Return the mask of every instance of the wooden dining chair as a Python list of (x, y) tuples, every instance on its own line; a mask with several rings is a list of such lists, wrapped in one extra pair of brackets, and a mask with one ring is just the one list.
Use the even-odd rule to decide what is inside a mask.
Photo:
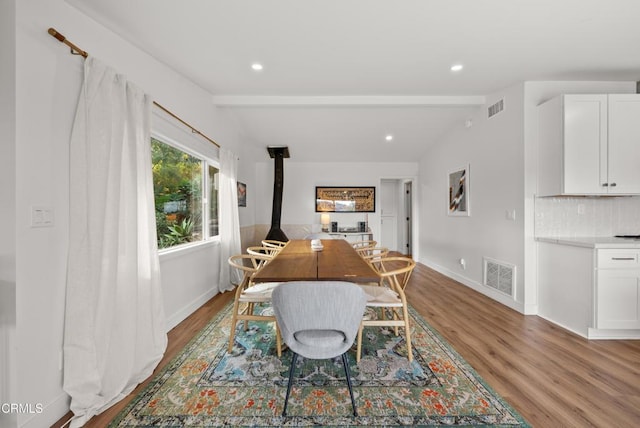
[[(263, 254), (243, 254), (232, 256), (227, 260), (230, 266), (243, 272), (243, 279), (236, 289), (235, 293), (228, 349), (228, 353), (232, 352), (235, 339), (236, 323), (241, 320), (244, 321), (244, 329), (247, 330), (249, 321), (255, 321), (276, 322), (275, 315), (254, 314), (255, 304), (270, 304), (272, 290), (281, 283), (260, 283), (256, 284), (252, 281), (252, 277), (272, 258)], [(276, 324), (276, 348), (278, 357), (281, 357), (281, 343), (279, 331)]]
[(373, 240), (363, 240), (359, 241), (355, 241), (351, 243), (354, 249), (358, 250), (360, 249), (373, 248), (377, 246), (377, 241)]
[(285, 245), (286, 247), (287, 242), (275, 240), (268, 240), (266, 239), (261, 241), (262, 246), (268, 247), (272, 247), (282, 249)]
[(397, 337), (399, 328), (404, 328), (408, 359), (411, 363), (413, 359), (407, 299), (404, 291), (416, 263), (410, 257), (393, 257), (381, 258), (378, 273), (381, 278), (381, 285), (360, 285), (367, 295), (367, 307), (380, 310), (373, 312), (380, 315), (371, 318), (365, 317), (361, 322), (358, 334), (356, 359), (359, 363), (361, 357), (363, 328), (368, 327), (393, 327)]
[(382, 269), (381, 260), (386, 257), (387, 257), (389, 253), (389, 249), (385, 247), (365, 247), (357, 249), (355, 251), (377, 271)]
[(270, 258), (270, 259), (276, 256), (280, 252), (283, 247), (269, 246), (251, 246), (246, 248), (247, 254), (256, 255), (264, 255)]

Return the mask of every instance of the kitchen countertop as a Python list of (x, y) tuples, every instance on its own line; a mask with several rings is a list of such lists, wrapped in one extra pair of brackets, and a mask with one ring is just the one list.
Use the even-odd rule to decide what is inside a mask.
[(616, 248), (640, 248), (640, 239), (633, 239), (610, 237), (537, 237), (535, 241), (542, 242), (553, 243), (557, 244), (599, 249)]

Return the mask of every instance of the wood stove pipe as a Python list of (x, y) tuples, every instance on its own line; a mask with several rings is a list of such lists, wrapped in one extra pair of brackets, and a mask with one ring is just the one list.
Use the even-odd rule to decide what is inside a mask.
[(284, 165), (283, 158), (290, 158), (288, 147), (284, 146), (280, 146), (278, 147), (268, 147), (267, 149), (270, 157), (274, 159), (274, 185), (271, 227), (265, 239), (283, 241), (287, 241), (289, 240), (286, 235), (281, 229), (282, 200), (283, 196), (283, 175)]

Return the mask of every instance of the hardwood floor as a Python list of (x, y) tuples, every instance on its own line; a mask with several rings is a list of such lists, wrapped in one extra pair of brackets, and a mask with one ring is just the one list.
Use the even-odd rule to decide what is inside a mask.
[(501, 395), (535, 427), (640, 427), (640, 341), (588, 341), (537, 316), (524, 316), (424, 266), (420, 266), (415, 271), (407, 291), (408, 298), (414, 307), (465, 359), (493, 389)]
[[(535, 427), (640, 427), (640, 340), (602, 341), (588, 341), (536, 316), (524, 316), (418, 263), (406, 291), (412, 305), (478, 373), (484, 380)], [(230, 292), (215, 297), (169, 333), (169, 347), (160, 366), (165, 364), (233, 297)], [(89, 422), (87, 428), (104, 427), (148, 381), (128, 397)], [(68, 420), (69, 415), (52, 427), (59, 428)]]

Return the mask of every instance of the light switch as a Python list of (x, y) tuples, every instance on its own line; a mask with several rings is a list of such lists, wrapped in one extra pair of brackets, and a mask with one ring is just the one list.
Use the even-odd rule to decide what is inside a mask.
[(54, 212), (51, 207), (39, 206), (32, 206), (31, 211), (31, 227), (52, 227), (54, 224)]

